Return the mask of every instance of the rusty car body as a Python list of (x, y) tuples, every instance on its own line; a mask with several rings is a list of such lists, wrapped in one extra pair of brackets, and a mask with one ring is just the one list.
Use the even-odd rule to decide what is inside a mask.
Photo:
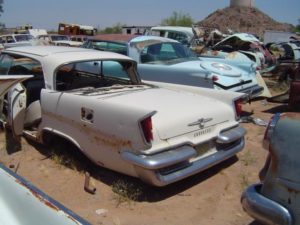
[(7, 103), (4, 108), (4, 124), (12, 129), (13, 134), (18, 138), (21, 134), (38, 142), (45, 143), (49, 136), (57, 135), (71, 142), (96, 164), (119, 172), (139, 178), (153, 185), (163, 186), (200, 172), (233, 156), (243, 149), (245, 130), (239, 126), (238, 120), (241, 109), (240, 99), (244, 95), (239, 93), (178, 85), (164, 89), (157, 86), (142, 83), (136, 71), (136, 62), (128, 57), (115, 53), (98, 51), (89, 49), (54, 46), (32, 46), (34, 47), (12, 48), (4, 51), (0, 57), (0, 74), (29, 74), (34, 76), (15, 87), (7, 94)]
[(288, 113), (286, 114), (276, 114), (271, 120), (265, 134), (264, 142), (264, 146), (269, 152), (266, 162), (260, 174), (261, 183), (252, 185), (245, 190), (242, 196), (241, 200), (244, 210), (251, 216), (264, 224), (273, 225), (296, 225), (300, 224), (300, 175), (300, 168), (299, 164), (300, 156), (299, 151), (300, 141), (299, 137), (300, 131), (300, 113)]
[[(225, 38), (213, 46), (209, 50), (205, 50), (205, 55), (221, 55), (227, 57), (226, 55), (231, 54), (229, 53), (237, 52), (236, 56), (231, 58), (234, 60), (241, 61), (246, 61), (251, 60), (257, 64), (257, 67), (260, 71), (262, 73), (270, 72), (272, 70), (276, 67), (276, 59), (262, 43), (253, 35), (246, 33), (236, 33)], [(242, 54), (247, 57), (242, 57), (241, 53)]]
[(269, 43), (268, 48), (278, 60), (282, 61), (287, 60), (300, 60), (300, 41), (292, 41), (292, 40), (288, 42), (273, 43)]

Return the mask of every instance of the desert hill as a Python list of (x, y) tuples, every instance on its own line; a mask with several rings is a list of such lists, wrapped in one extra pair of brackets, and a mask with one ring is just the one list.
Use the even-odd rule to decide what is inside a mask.
[(228, 29), (238, 32), (246, 32), (255, 34), (262, 37), (265, 30), (291, 31), (292, 25), (284, 23), (280, 23), (276, 21), (258, 9), (257, 8), (239, 7), (228, 7), (221, 10), (218, 10), (211, 14), (203, 20), (197, 23), (199, 26), (216, 28), (226, 33)]

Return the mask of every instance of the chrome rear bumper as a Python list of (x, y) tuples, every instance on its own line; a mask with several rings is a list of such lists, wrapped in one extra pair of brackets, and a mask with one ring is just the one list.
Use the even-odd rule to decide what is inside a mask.
[(276, 202), (269, 199), (260, 194), (261, 184), (257, 184), (249, 186), (242, 195), (241, 200), (242, 205), (245, 211), (251, 216), (259, 221), (269, 225), (293, 225), (292, 217), (288, 210)]
[(234, 142), (233, 146), (228, 145), (228, 148), (219, 150), (212, 154), (196, 160), (192, 160), (197, 154), (196, 150), (191, 146), (186, 145), (173, 149), (168, 150), (154, 155), (140, 155), (127, 151), (121, 152), (121, 157), (126, 161), (133, 165), (138, 177), (146, 182), (156, 186), (164, 186), (198, 173), (223, 161), (235, 155), (235, 154), (243, 149), (245, 142), (244, 143), (245, 128), (237, 127), (220, 134), (216, 141), (218, 143), (226, 143)]

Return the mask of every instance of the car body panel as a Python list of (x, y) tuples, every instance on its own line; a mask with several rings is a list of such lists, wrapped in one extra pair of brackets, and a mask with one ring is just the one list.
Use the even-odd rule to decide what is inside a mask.
[(0, 163), (0, 177), (1, 181), (0, 192), (0, 224), (2, 225), (12, 224), (16, 225), (37, 224), (53, 225), (53, 224), (76, 225), (87, 225), (91, 224), (84, 220), (76, 214), (59, 203), (47, 195), (27, 181), (4, 166)]
[[(276, 59), (271, 54), (256, 37), (250, 34), (244, 33), (236, 33), (225, 38), (213, 46), (212, 50), (216, 51), (220, 51), (224, 52), (231, 53), (236, 51), (244, 54), (250, 59), (256, 63), (261, 73), (271, 72), (276, 66)], [(210, 53), (209, 50), (206, 54)]]

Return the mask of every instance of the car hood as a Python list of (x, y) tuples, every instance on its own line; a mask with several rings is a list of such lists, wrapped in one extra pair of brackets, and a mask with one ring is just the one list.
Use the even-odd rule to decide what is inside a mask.
[[(207, 97), (185, 92), (181, 92), (158, 88), (149, 88), (134, 91), (122, 92), (122, 94), (113, 93), (110, 97), (105, 97), (105, 100), (113, 104), (121, 104), (130, 110), (141, 109), (151, 111), (156, 111), (152, 118), (153, 128), (158, 134), (160, 138), (165, 140), (174, 137), (197, 131), (203, 129), (209, 128), (209, 131), (213, 132), (219, 124), (223, 124), (235, 121), (235, 113), (232, 106), (219, 101), (213, 98)], [(205, 122), (200, 123), (201, 119)]]

